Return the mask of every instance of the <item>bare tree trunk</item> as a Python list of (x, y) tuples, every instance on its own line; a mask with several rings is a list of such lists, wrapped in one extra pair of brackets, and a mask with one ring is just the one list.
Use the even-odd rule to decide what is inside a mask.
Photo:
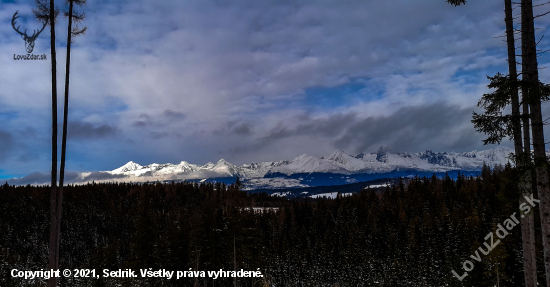
[[(532, 229), (534, 228), (534, 223), (530, 220), (533, 220), (533, 211), (521, 219), (522, 242), (523, 254), (524, 271), (525, 279), (525, 286), (531, 287), (536, 286), (537, 282), (536, 271), (536, 258), (534, 252), (534, 233)], [(525, 202), (524, 200), (520, 200), (521, 204)]]
[(527, 87), (522, 93), (528, 97), (531, 114), (531, 125), (533, 141), (534, 160), (535, 164), (537, 188), (539, 194), (540, 204), (540, 213), (546, 279), (546, 286), (550, 287), (550, 195), (549, 191), (544, 138), (540, 96), (538, 90), (538, 68), (535, 37), (534, 31), (533, 12), (532, 0), (521, 0), (522, 62), (522, 66), (523, 79)]
[[(525, 163), (524, 152), (522, 142), (520, 115), (520, 108), (517, 85), (512, 89), (511, 96), (511, 101), (513, 120), (513, 136), (516, 159), (516, 165), (522, 173), (518, 185), (519, 190), (525, 195), (530, 191), (530, 173), (521, 168)], [(537, 285), (536, 270), (536, 258), (532, 252), (535, 241), (530, 239), (534, 237), (534, 225), (531, 225), (533, 215), (531, 212), (529, 215), (521, 218), (522, 245), (523, 253), (523, 259), (525, 282), (525, 287), (534, 287)], [(507, 41), (508, 60), (509, 72), (509, 77), (512, 82), (517, 82), (517, 76), (514, 33), (512, 10), (512, 0), (505, 0), (505, 17)], [(527, 132), (526, 143), (527, 149), (530, 149), (529, 129), (529, 123), (527, 119), (527, 124), (525, 128)], [(523, 197), (520, 200), (520, 204), (524, 202)]]
[(68, 111), (69, 89), (70, 60), (70, 53), (72, 37), (72, 23), (73, 1), (69, 1), (68, 33), (67, 40), (66, 70), (65, 79), (64, 102), (63, 132), (62, 133), (62, 144), (59, 181), (59, 187), (57, 205), (57, 219), (56, 217), (57, 227), (56, 233), (57, 239), (57, 246), (56, 267), (59, 263), (59, 253), (60, 237), (61, 223), (62, 213), (63, 191), (64, 182), (65, 162), (66, 151), (67, 131)]
[[(527, 247), (531, 254), (530, 257), (532, 261), (531, 266), (533, 266), (532, 275), (531, 275), (534, 279), (533, 284), (537, 286), (536, 263), (535, 234), (534, 212), (530, 212), (530, 213), (521, 218), (522, 230), (522, 240), (524, 240), (523, 225), (529, 226), (529, 243), (523, 246), (524, 257)], [(523, 144), (524, 150), (523, 159), (523, 165), (527, 167), (532, 164), (531, 161), (531, 147), (530, 134), (529, 107), (526, 97), (524, 97), (523, 102)], [(533, 191), (533, 180), (536, 175), (531, 168), (526, 168), (524, 172), (521, 176), (521, 184), (520, 189), (524, 195), (530, 195)], [(520, 198), (520, 204), (524, 202)], [(529, 287), (533, 285), (525, 285)]]
[[(50, 231), (49, 254), (49, 269), (58, 270), (57, 263), (58, 244), (57, 241), (57, 219), (56, 221), (57, 199), (57, 90), (56, 67), (55, 36), (55, 11), (54, 0), (50, 0), (50, 13), (51, 43), (52, 87), (52, 156), (51, 179), (50, 213), (50, 220), (51, 224)], [(57, 278), (53, 277), (48, 280), (48, 287), (54, 287), (57, 285)]]
[[(505, 0), (505, 17), (507, 40), (509, 75), (509, 79), (513, 82), (517, 82), (517, 75), (515, 51), (515, 44), (511, 0)], [(516, 156), (519, 159), (523, 153), (523, 148), (521, 140), (521, 125), (520, 120), (518, 88), (516, 87), (511, 92), (511, 104), (513, 119), (513, 133), (514, 145)], [(519, 161), (518, 164), (522, 164)]]
[[(529, 116), (530, 114), (528, 100), (524, 94), (522, 101), (523, 109), (523, 146), (524, 150), (523, 159), (523, 163), (526, 167), (532, 164), (531, 159), (531, 148), (530, 125), (530, 120)], [(522, 224), (525, 224), (524, 218), (527, 218), (529, 222), (529, 229), (531, 230), (530, 237), (530, 243), (531, 257), (534, 262), (533, 264), (534, 268), (533, 270), (535, 281), (537, 277), (536, 272), (536, 250), (534, 245), (535, 243), (535, 234), (534, 230), (535, 226), (534, 219), (534, 212), (531, 212), (522, 219)], [(519, 189), (527, 193), (534, 191), (533, 184), (536, 174), (531, 168), (527, 168), (523, 176), (522, 181), (523, 187)], [(536, 284), (536, 281), (533, 283)]]

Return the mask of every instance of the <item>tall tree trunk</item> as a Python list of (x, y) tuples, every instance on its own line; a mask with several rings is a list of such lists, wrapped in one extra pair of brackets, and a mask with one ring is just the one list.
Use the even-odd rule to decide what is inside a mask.
[[(505, 17), (507, 41), (508, 60), (509, 72), (509, 79), (513, 82), (517, 82), (517, 75), (515, 51), (515, 45), (512, 12), (512, 7), (511, 0), (505, 0)], [(511, 92), (511, 104), (513, 119), (512, 126), (513, 124), (513, 136), (515, 153), (517, 158), (520, 158), (523, 153), (523, 148), (521, 140), (521, 125), (520, 120), (518, 88), (516, 87)]]
[[(513, 120), (513, 136), (516, 159), (516, 165), (522, 173), (518, 185), (519, 190), (525, 195), (530, 192), (530, 179), (531, 173), (527, 172), (521, 168), (524, 164), (524, 152), (522, 142), (520, 115), (520, 108), (517, 85), (511, 92), (511, 101)], [(523, 259), (525, 282), (525, 287), (534, 287), (537, 285), (536, 270), (536, 258), (533, 254), (535, 241), (530, 239), (534, 238), (534, 227), (531, 223), (533, 218), (533, 212), (528, 215), (521, 218), (522, 245), (523, 253)], [(505, 0), (505, 17), (507, 41), (508, 60), (509, 72), (509, 79), (516, 84), (517, 78), (514, 32), (512, 10), (512, 0)], [(526, 144), (528, 150), (530, 148), (529, 137), (529, 123), (527, 119), (527, 124), (526, 129), (527, 133)], [(520, 204), (524, 202), (523, 195), (520, 200)]]
[(546, 286), (550, 287), (550, 195), (549, 190), (543, 129), (540, 94), (538, 91), (538, 68), (534, 28), (532, 0), (521, 0), (522, 62), (522, 67), (523, 79), (527, 87), (523, 92), (527, 97), (531, 114), (531, 124), (533, 143), (533, 147), (536, 176), (537, 189), (539, 194), (540, 204), (539, 208), (540, 210), (541, 226), (544, 251), (544, 256), (546, 280)]
[[(524, 259), (525, 286), (537, 286), (536, 262), (535, 233), (534, 212), (532, 211), (521, 218), (522, 244)], [(524, 197), (526, 195), (529, 196), (533, 191), (533, 180), (536, 175), (530, 167), (531, 163), (531, 154), (530, 131), (529, 112), (529, 107), (526, 101), (523, 104), (523, 115), (526, 115), (523, 119), (523, 153), (519, 159), (524, 167), (523, 169), (519, 166), (522, 173), (520, 176), (520, 184), (519, 189), (522, 193)], [(522, 197), (520, 200), (520, 204), (525, 202)]]
[[(57, 213), (57, 164), (57, 90), (56, 67), (55, 36), (55, 11), (54, 0), (50, 0), (50, 13), (51, 43), (52, 87), (52, 156), (51, 179), (50, 213), (50, 220), (51, 224), (50, 229), (49, 256), (49, 268), (57, 271), (57, 259), (58, 247), (56, 231), (57, 233), (57, 219), (56, 221)], [(57, 284), (57, 278), (50, 278), (48, 281), (48, 287), (55, 287)]]
[(73, 5), (73, 1), (69, 1), (68, 33), (67, 40), (66, 70), (65, 79), (64, 102), (63, 132), (62, 133), (62, 144), (59, 181), (59, 187), (57, 207), (57, 249), (56, 264), (58, 267), (59, 259), (60, 232), (61, 228), (62, 209), (63, 195), (64, 179), (65, 165), (66, 147), (67, 135), (68, 111), (69, 89), (70, 59), (70, 53), (72, 37), (72, 23)]
[[(523, 165), (526, 166), (525, 170), (525, 174), (523, 174), (522, 182), (523, 186), (522, 191), (527, 192), (534, 192), (537, 187), (533, 187), (534, 182), (536, 177), (536, 174), (533, 169), (527, 167), (532, 165), (531, 156), (531, 148), (530, 125), (530, 114), (528, 100), (527, 96), (524, 95), (522, 98), (523, 120), (522, 118), (523, 132), (523, 145), (524, 151), (522, 161), (523, 159)], [(534, 212), (530, 212), (529, 214), (524, 217), (529, 219), (529, 227), (531, 231), (530, 236), (530, 242), (534, 243), (530, 246), (531, 253), (531, 257), (535, 261), (532, 265), (536, 267), (536, 251), (534, 244), (535, 242), (535, 234), (534, 229), (535, 225), (534, 220)], [(534, 269), (535, 274), (534, 277), (537, 278), (536, 274), (536, 270)], [(524, 224), (523, 218), (522, 219), (522, 224)]]

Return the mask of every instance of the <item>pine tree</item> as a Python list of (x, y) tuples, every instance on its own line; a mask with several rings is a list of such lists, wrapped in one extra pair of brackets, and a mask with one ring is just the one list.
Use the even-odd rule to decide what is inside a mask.
[[(490, 88), (498, 88), (494, 93), (484, 95), (478, 105), (485, 108), (485, 112), (482, 116), (475, 113), (473, 122), (477, 130), (488, 134), (490, 136), (483, 143), (499, 143), (503, 137), (510, 136), (514, 141), (516, 165), (523, 173), (519, 185), (524, 194), (530, 194), (531, 178), (530, 168), (529, 111), (529, 107), (535, 112), (531, 115), (534, 140), (541, 141), (544, 150), (541, 117), (537, 117), (540, 113), (540, 99), (545, 86), (538, 81), (538, 75), (533, 74), (533, 66), (536, 73), (536, 51), (534, 51), (534, 37), (532, 17), (532, 4), (526, 3), (531, 1), (522, 1), (522, 45), (523, 71), (529, 71), (531, 75), (525, 72), (522, 80), (523, 104), (523, 113), (524, 143), (521, 142), (521, 132), (517, 78), (511, 0), (505, 0), (506, 27), (508, 50), (509, 73), (507, 77), (498, 74), (491, 78)], [(522, 228), (524, 263), (525, 279), (526, 286), (536, 286), (536, 264), (534, 242), (534, 221), (532, 213), (522, 219)], [(548, 181), (547, 175), (543, 173), (544, 164), (538, 164), (536, 168), (537, 172), (537, 181), (540, 176), (544, 183)], [(512, 107), (512, 115), (502, 115), (502, 111), (510, 103)], [(541, 187), (548, 189), (548, 184), (539, 185), (539, 192)], [(538, 113), (532, 108), (538, 104)], [(535, 161), (543, 162), (547, 159), (539, 159)], [(538, 118), (540, 118), (541, 124), (538, 126)], [(540, 133), (536, 140), (535, 133)], [(456, 6), (457, 3), (450, 3)], [(531, 13), (529, 17), (528, 9)], [(524, 201), (520, 199), (520, 203)]]
[[(523, 193), (523, 195), (528, 195), (531, 188), (531, 173), (523, 167), (528, 164), (528, 157), (524, 156), (529, 154), (529, 139), (528, 118), (526, 117), (528, 123), (524, 127), (526, 131), (524, 138), (526, 149), (524, 150), (521, 138), (521, 128), (519, 107), (518, 86), (514, 84), (510, 92), (512, 112), (512, 126), (514, 146), (516, 158), (516, 166), (522, 169), (521, 180), (519, 184), (519, 188)], [(532, 212), (521, 219), (521, 224), (525, 286), (537, 286), (535, 245), (534, 216)], [(513, 83), (517, 83), (517, 77), (514, 32), (511, 0), (505, 0), (505, 16), (509, 72), (509, 80)], [(526, 116), (526, 112), (528, 105), (524, 101), (524, 113)], [(524, 201), (521, 197), (520, 204)]]
[(540, 215), (545, 263), (546, 286), (550, 287), (550, 191), (547, 166), (548, 161), (546, 157), (542, 116), (541, 109), (541, 94), (538, 76), (538, 68), (534, 24), (533, 9), (532, 0), (521, 0), (521, 40), (523, 85), (522, 90), (524, 96), (528, 101), (531, 114), (531, 128), (533, 140), (533, 148), (537, 188), (540, 199)]

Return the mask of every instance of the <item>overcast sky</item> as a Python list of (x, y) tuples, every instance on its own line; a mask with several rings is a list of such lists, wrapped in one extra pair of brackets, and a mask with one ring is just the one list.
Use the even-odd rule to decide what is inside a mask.
[[(469, 0), (466, 6), (454, 7), (441, 0), (322, 0), (300, 1), (272, 0), (215, 0), (195, 1), (173, 0), (134, 0), (122, 1), (88, 0), (88, 5), (78, 9), (86, 12), (87, 33), (75, 39), (72, 50), (67, 169), (71, 171), (92, 171), (111, 170), (131, 160), (143, 164), (187, 161), (202, 164), (223, 158), (235, 164), (290, 159), (305, 153), (319, 157), (340, 149), (349, 154), (373, 151), (383, 145), (396, 152), (443, 151), (467, 151), (491, 148), (480, 143), (484, 136), (475, 132), (470, 120), (478, 100), (487, 90), (487, 75), (507, 72), (506, 47), (504, 38), (503, 0)], [(26, 54), (24, 42), (10, 24), (13, 14), (19, 10), (18, 25), (30, 32), (40, 26), (32, 17), (33, 1), (4, 1), (0, 5), (0, 121), (0, 178), (49, 172), (51, 151), (51, 71), (48, 27), (38, 38), (33, 54), (46, 54), (49, 61), (16, 61), (14, 55)], [(60, 18), (57, 29), (59, 120), (61, 124), (67, 20)], [(536, 18), (537, 38), (546, 33), (550, 17)], [(540, 67), (547, 66), (550, 59), (543, 53), (539, 59)], [(542, 69), (541, 81), (550, 82), (548, 70)], [(547, 49), (550, 43), (543, 38), (538, 48)], [(536, 13), (546, 12), (550, 6), (542, 6)]]

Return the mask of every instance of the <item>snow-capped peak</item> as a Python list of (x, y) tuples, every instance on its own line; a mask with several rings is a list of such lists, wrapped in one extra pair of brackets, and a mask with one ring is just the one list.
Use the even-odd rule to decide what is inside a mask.
[(143, 168), (144, 167), (132, 161), (129, 161), (129, 162), (122, 166), (118, 168), (111, 171), (111, 173), (119, 174), (122, 173), (133, 171), (135, 171)]
[(343, 158), (341, 157), (347, 156), (343, 150), (339, 149), (332, 153), (327, 159), (329, 160), (338, 161), (336, 160)]
[(223, 158), (219, 160), (216, 164), (217, 165), (232, 165), (232, 164), (228, 162), (224, 159)]
[(356, 171), (365, 168), (365, 162), (360, 158), (354, 157), (347, 154), (342, 150), (337, 150), (331, 155), (327, 158), (325, 159), (335, 163), (341, 167), (349, 171)]
[(142, 166), (132, 161), (110, 172), (112, 174), (120, 174), (132, 177), (147, 177), (147, 180), (168, 179), (187, 179), (225, 177), (233, 177), (237, 176), (246, 181), (253, 182), (262, 182), (268, 185), (274, 182), (274, 178), (299, 174), (306, 174), (306, 177), (314, 173), (335, 174), (345, 175), (347, 179), (351, 175), (388, 173), (395, 171), (443, 172), (450, 171), (473, 171), (480, 170), (484, 163), (490, 166), (498, 164), (503, 165), (509, 162), (508, 156), (512, 150), (500, 147), (494, 149), (461, 153), (451, 152), (435, 152), (430, 150), (418, 153), (394, 153), (383, 147), (374, 152), (361, 154), (357, 156), (350, 156), (342, 150), (337, 150), (328, 157), (317, 157), (304, 154), (297, 157), (290, 161), (264, 162), (247, 164), (240, 166), (236, 166), (222, 158), (215, 163), (210, 162), (201, 166), (182, 161), (178, 164), (150, 164), (146, 166)]

